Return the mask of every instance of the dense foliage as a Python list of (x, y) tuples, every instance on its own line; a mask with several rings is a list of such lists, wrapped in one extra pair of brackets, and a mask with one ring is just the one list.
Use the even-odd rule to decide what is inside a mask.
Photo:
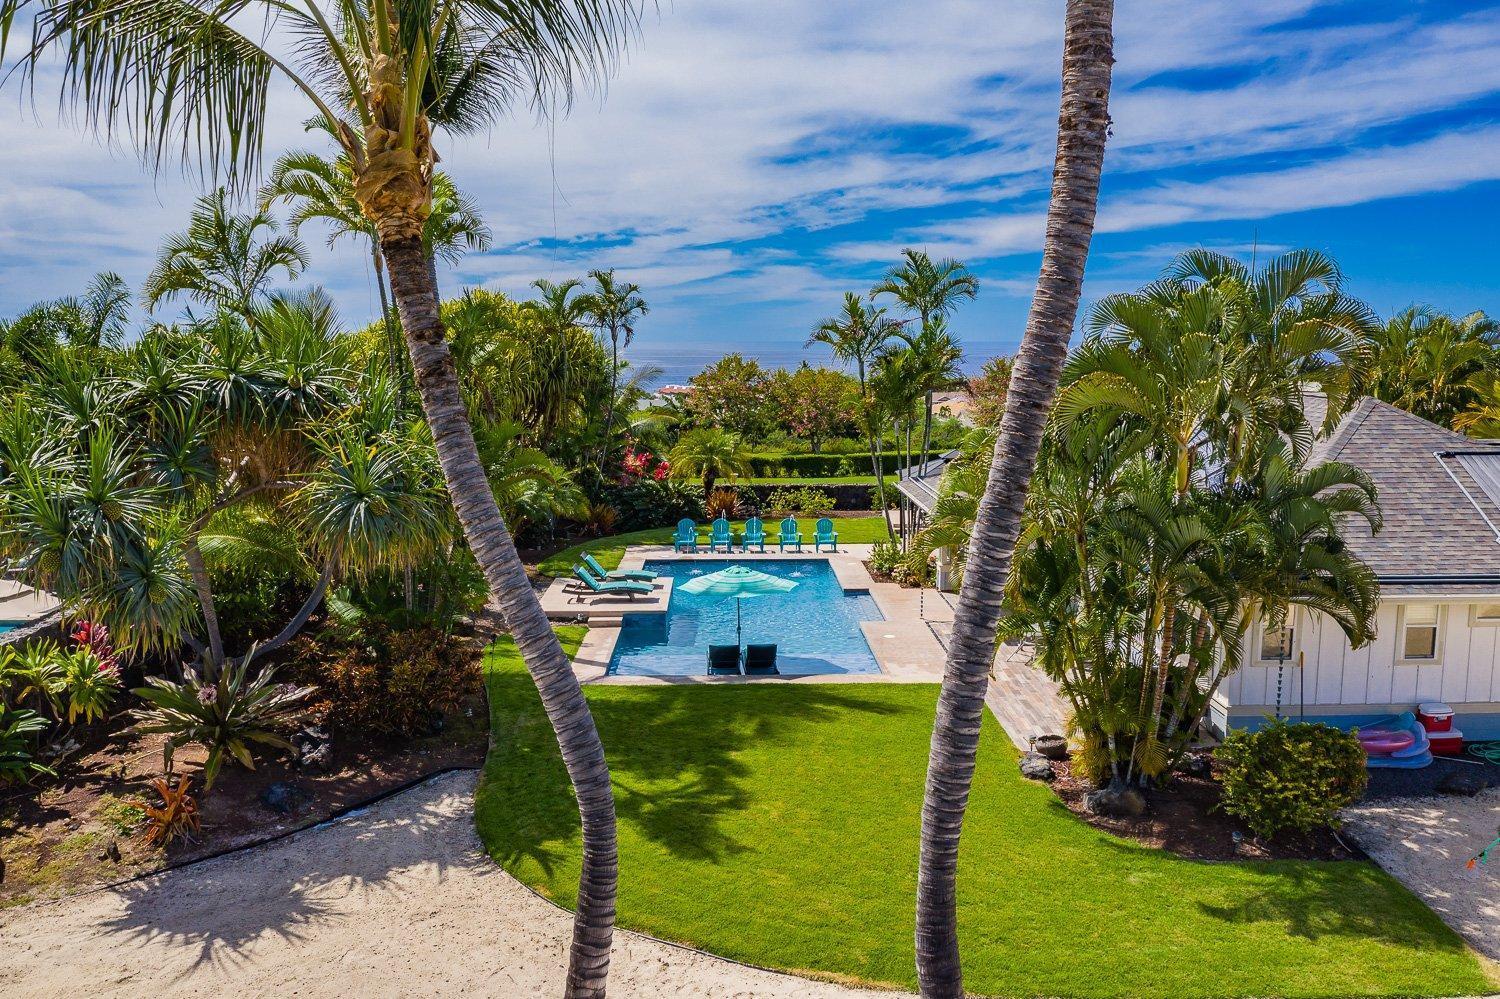
[(1320, 828), (1337, 828), (1341, 809), (1361, 799), (1368, 780), (1366, 756), (1356, 736), (1329, 725), (1276, 720), (1253, 732), (1235, 731), (1214, 752), (1223, 789), (1224, 811), (1241, 819), (1259, 836), (1272, 837), (1288, 832), (1307, 833)]

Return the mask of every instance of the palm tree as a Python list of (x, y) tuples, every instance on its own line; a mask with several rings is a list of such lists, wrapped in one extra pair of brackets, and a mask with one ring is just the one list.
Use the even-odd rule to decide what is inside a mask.
[[(932, 396), (934, 392), (946, 390), (965, 384), (965, 379), (960, 366), (963, 356), (961, 348), (948, 332), (945, 319), (939, 315), (924, 323), (919, 333), (914, 336), (900, 334), (912, 356), (913, 374), (923, 399), (923, 429), (921, 441), (921, 452), (924, 469), (931, 444), (932, 412)], [(908, 452), (907, 461), (909, 466), (912, 459)]]
[(589, 276), (595, 281), (595, 287), (585, 298), (585, 308), (592, 326), (597, 330), (608, 335), (611, 347), (611, 384), (604, 429), (604, 443), (601, 451), (599, 468), (603, 471), (609, 455), (615, 406), (618, 393), (619, 350), (622, 345), (628, 347), (634, 336), (636, 319), (649, 313), (649, 307), (640, 294), (639, 285), (627, 282), (616, 282), (613, 269), (589, 271)]
[(1372, 328), (1359, 344), (1351, 365), (1357, 390), (1444, 425), (1459, 425), (1459, 415), (1481, 403), (1485, 373), (1500, 370), (1500, 352), (1495, 347), (1500, 338), (1500, 323), (1480, 312), (1456, 318), (1427, 307), (1414, 306), (1392, 316), (1384, 325)]
[(1068, 0), (1066, 7), (1062, 95), (1056, 158), (1040, 277), (1028, 319), (983, 499), (980, 503), (959, 599), (932, 739), (922, 821), (916, 928), (916, 963), (922, 996), (961, 999), (963, 982), (957, 935), (955, 882), (960, 831), (974, 771), (982, 715), (1002, 601), (1025, 498), (1081, 297), (1083, 273), (1092, 232), (1109, 121), (1108, 103), (1113, 61), (1113, 0)]
[[(892, 296), (905, 309), (919, 318), (921, 334), (926, 334), (934, 319), (949, 317), (961, 302), (973, 300), (978, 294), (978, 281), (961, 262), (951, 259), (933, 261), (926, 251), (907, 248), (902, 251), (903, 262), (889, 270), (885, 278), (872, 289), (870, 295), (872, 299), (883, 294)], [(944, 384), (926, 387), (928, 411), (924, 416), (921, 450), (924, 457), (930, 448), (931, 428), (931, 393), (951, 386)]]
[(843, 363), (855, 366), (873, 474), (877, 481), (877, 494), (890, 538), (896, 538), (885, 493), (883, 467), (878, 451), (875, 413), (869, 389), (868, 375), (870, 367), (899, 329), (899, 325), (887, 317), (885, 308), (867, 306), (860, 296), (850, 292), (845, 294), (843, 309), (837, 316), (824, 319), (815, 326), (805, 345), (820, 343), (830, 347), (835, 358)]
[(739, 436), (721, 428), (711, 427), (691, 430), (684, 434), (669, 455), (671, 474), (674, 478), (700, 478), (705, 498), (711, 495), (716, 480), (723, 476), (751, 475), (752, 469), (748, 454)]
[(279, 270), (291, 281), (307, 266), (306, 251), (296, 237), (277, 235), (277, 221), (265, 211), (237, 215), (229, 208), (226, 189), (220, 188), (196, 201), (185, 232), (169, 237), (161, 249), (155, 268), (147, 277), (142, 294), (147, 308), (152, 311), (161, 302), (183, 295), (212, 308), (225, 308), (253, 322), (254, 305), (267, 294), (273, 275)]
[(122, 340), (129, 320), (131, 296), (128, 285), (121, 276), (113, 272), (102, 272), (94, 277), (86, 287), (82, 296), (61, 298), (55, 305), (66, 314), (65, 336), (70, 346), (94, 348), (118, 346)]
[[(446, 339), (423, 231), (433, 203), (434, 128), (475, 132), (499, 117), (516, 101), (533, 100), (538, 108), (566, 104), (578, 85), (603, 81), (641, 15), (638, 0), (476, 0), (462, 5), (340, 1), (327, 10), (311, 0), (304, 7), (254, 0), (228, 8), (198, 0), (108, 0), (87, 7), (64, 0), (0, 0), (0, 24), (31, 21), (32, 35), (17, 75), (21, 83), (54, 77), (53, 52), (66, 53), (55, 79), (91, 125), (136, 139), (148, 161), (161, 167), (177, 149), (237, 181), (256, 169), (267, 125), (269, 85), (274, 75), (286, 81), (330, 124), (355, 170), (355, 197), (376, 228), (421, 398), (452, 501), (465, 536), (541, 695), (577, 797), (583, 829), (583, 857), (578, 910), (565, 990), (569, 997), (603, 996), (618, 884), (614, 803), (603, 749), (576, 677), (534, 594), (484, 474)], [(297, 46), (285, 59), (267, 45), (294, 32)]]

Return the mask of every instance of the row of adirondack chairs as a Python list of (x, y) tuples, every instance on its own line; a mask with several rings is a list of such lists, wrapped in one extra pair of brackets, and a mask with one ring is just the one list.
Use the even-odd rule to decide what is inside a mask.
[[(778, 535), (773, 539), (768, 539), (761, 518), (753, 517), (746, 521), (740, 544), (741, 551), (748, 552), (754, 549), (764, 552), (767, 542), (776, 543), (781, 553), (790, 548), (798, 552), (802, 551), (803, 539), (800, 526), (795, 518), (789, 516), (780, 522)], [(691, 518), (685, 518), (678, 523), (672, 542), (675, 552), (699, 552), (698, 526)], [(734, 551), (734, 539), (728, 518), (721, 517), (710, 523), (709, 552), (718, 552), (721, 547), (726, 554)], [(836, 552), (838, 535), (830, 518), (821, 518), (816, 522), (813, 539), (814, 551), (821, 552), (826, 545), (829, 551)]]

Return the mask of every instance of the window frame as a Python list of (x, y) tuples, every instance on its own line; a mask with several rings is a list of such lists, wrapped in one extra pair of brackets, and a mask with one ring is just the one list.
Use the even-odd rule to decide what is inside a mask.
[(1266, 634), (1271, 629), (1271, 625), (1264, 617), (1260, 617), (1260, 625), (1256, 633), (1256, 664), (1265, 667), (1295, 666), (1298, 662), (1298, 643), (1300, 635), (1297, 618), (1297, 608), (1293, 607), (1287, 609), (1282, 628), (1291, 631), (1287, 658), (1267, 657)]
[(1480, 615), (1480, 608), (1488, 606), (1500, 609), (1500, 601), (1486, 602), (1473, 603), (1469, 605), (1469, 623), (1471, 627), (1483, 627), (1500, 628), (1500, 615), (1489, 617)]
[[(1397, 665), (1418, 666), (1442, 665), (1444, 652), (1444, 635), (1447, 613), (1446, 605), (1438, 604), (1415, 603), (1400, 605), (1398, 609), (1396, 659)], [(1406, 654), (1407, 644), (1407, 634), (1409, 627), (1431, 628), (1433, 632), (1433, 654), (1429, 657), (1411, 657)], [(1410, 625), (1408, 621), (1408, 610), (1413, 607), (1432, 608), (1436, 611), (1435, 620), (1432, 624), (1425, 623)]]

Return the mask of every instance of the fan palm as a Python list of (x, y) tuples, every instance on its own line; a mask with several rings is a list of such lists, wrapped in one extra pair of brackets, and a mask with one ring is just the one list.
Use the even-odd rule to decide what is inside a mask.
[(600, 457), (600, 470), (604, 469), (609, 455), (616, 400), (618, 395), (619, 351), (621, 346), (628, 347), (634, 336), (636, 320), (649, 312), (649, 307), (640, 294), (639, 286), (633, 283), (615, 281), (614, 269), (589, 271), (589, 275), (595, 283), (594, 287), (587, 295), (585, 308), (591, 325), (602, 334), (608, 334), (611, 350), (611, 383), (604, 428), (604, 443)]
[(748, 454), (739, 436), (722, 428), (711, 427), (691, 430), (684, 433), (669, 455), (671, 474), (674, 478), (700, 478), (705, 498), (712, 494), (714, 484), (719, 477), (751, 474), (752, 470)]
[[(286, 80), (330, 126), (355, 171), (355, 197), (377, 231), (425, 411), (458, 519), (542, 697), (579, 802), (584, 839), (579, 905), (566, 988), (569, 997), (604, 994), (614, 916), (617, 854), (613, 800), (603, 750), (576, 677), (534, 594), (484, 474), (444, 331), (423, 228), (433, 205), (434, 128), (458, 132), (483, 130), (517, 101), (533, 100), (539, 108), (567, 102), (578, 84), (604, 79), (640, 16), (637, 0), (466, 0), (462, 3), (391, 4), (386, 0), (340, 0), (327, 6), (248, 0), (229, 8), (196, 0), (109, 0), (85, 5), (68, 0), (0, 0), (0, 41), (18, 19), (31, 18), (31, 45), (22, 57), (20, 80), (53, 79), (52, 53), (63, 53), (60, 78), (63, 97), (77, 104), (83, 118), (106, 132), (129, 134), (153, 166), (162, 167), (175, 150), (237, 180), (256, 169), (264, 138), (272, 77)], [(255, 39), (285, 38), (296, 37), (295, 51), (280, 54)]]
[(1108, 105), (1113, 59), (1113, 0), (1070, 0), (1066, 3), (1061, 108), (1052, 189), (1040, 277), (1020, 349), (985, 492), (980, 503), (957, 607), (931, 745), (922, 819), (916, 923), (916, 964), (923, 997), (960, 999), (964, 990), (957, 934), (955, 885), (960, 832), (974, 772), (980, 728), (1001, 605), (1025, 499), (1081, 295), (1084, 266), (1092, 234), (1109, 119)]
[(226, 309), (253, 321), (254, 306), (267, 294), (273, 276), (279, 271), (294, 280), (307, 265), (306, 251), (296, 237), (277, 234), (278, 222), (264, 211), (236, 215), (230, 208), (226, 189), (220, 188), (196, 201), (185, 232), (169, 237), (161, 249), (155, 267), (144, 282), (143, 297), (148, 309), (154, 310), (160, 303), (182, 296), (215, 309)]
[(843, 308), (838, 315), (824, 319), (815, 326), (807, 341), (807, 346), (817, 343), (830, 347), (835, 358), (843, 364), (854, 364), (860, 393), (860, 400), (873, 474), (877, 482), (877, 493), (890, 538), (894, 540), (895, 534), (885, 496), (883, 465), (879, 458), (876, 430), (877, 421), (873, 401), (870, 394), (868, 377), (871, 366), (900, 329), (899, 324), (887, 317), (885, 308), (866, 304), (860, 296), (850, 292), (845, 294)]

